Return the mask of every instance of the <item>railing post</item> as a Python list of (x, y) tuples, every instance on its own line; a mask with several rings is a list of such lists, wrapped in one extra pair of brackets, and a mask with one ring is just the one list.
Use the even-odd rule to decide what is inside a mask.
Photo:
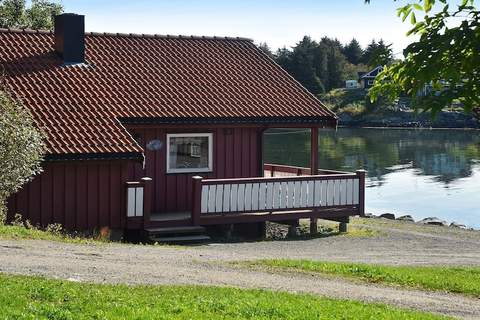
[(192, 196), (192, 211), (191, 215), (192, 219), (192, 224), (196, 226), (200, 224), (201, 204), (202, 199), (201, 198), (202, 186), (202, 182), (201, 184), (203, 178), (200, 176), (193, 176), (192, 179), (193, 179)]
[(144, 194), (143, 215), (144, 228), (149, 227), (151, 210), (152, 198), (151, 190), (152, 190), (151, 186), (152, 178), (148, 177), (144, 177), (140, 179), (143, 184), (144, 190)]
[[(311, 135), (310, 140), (311, 144), (310, 163), (310, 175), (317, 175), (318, 173), (318, 127), (312, 127), (311, 130)], [(318, 228), (317, 223), (318, 221), (316, 217), (312, 217), (311, 219), (310, 217), (310, 234), (314, 235), (318, 232)]]
[(311, 130), (311, 139), (310, 137), (311, 143), (310, 166), (310, 174), (313, 175), (317, 175), (318, 173), (318, 165), (319, 167), (318, 158), (318, 127), (312, 127)]
[(358, 212), (360, 216), (364, 216), (365, 214), (365, 181), (366, 171), (364, 170), (357, 170), (356, 173), (359, 179), (359, 199)]

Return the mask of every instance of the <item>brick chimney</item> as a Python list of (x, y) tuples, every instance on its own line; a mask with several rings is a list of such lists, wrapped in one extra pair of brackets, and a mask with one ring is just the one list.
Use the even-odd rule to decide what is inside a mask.
[(62, 57), (65, 65), (85, 63), (85, 37), (84, 16), (71, 13), (65, 13), (60, 15), (55, 16), (54, 26), (55, 44), (55, 49)]

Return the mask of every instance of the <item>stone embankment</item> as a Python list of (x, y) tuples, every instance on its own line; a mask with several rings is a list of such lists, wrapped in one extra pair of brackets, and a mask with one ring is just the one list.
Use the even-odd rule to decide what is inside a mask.
[(398, 127), (421, 128), (471, 128), (480, 129), (480, 123), (471, 116), (461, 112), (451, 111), (445, 111), (438, 113), (433, 120), (430, 114), (417, 114), (410, 110), (406, 111), (400, 111), (377, 114), (373, 113), (357, 117), (353, 117), (346, 113), (342, 113), (338, 114), (340, 118), (339, 124), (343, 126), (379, 127)]
[(411, 215), (401, 215), (397, 217), (392, 213), (384, 213), (379, 215), (375, 215), (370, 213), (366, 213), (366, 218), (382, 218), (390, 220), (397, 220), (401, 221), (421, 224), (425, 225), (448, 226), (454, 228), (458, 228), (468, 230), (475, 230), (472, 228), (470, 228), (463, 224), (457, 222), (453, 222), (449, 223), (446, 221), (437, 217), (428, 217), (418, 221), (415, 221)]

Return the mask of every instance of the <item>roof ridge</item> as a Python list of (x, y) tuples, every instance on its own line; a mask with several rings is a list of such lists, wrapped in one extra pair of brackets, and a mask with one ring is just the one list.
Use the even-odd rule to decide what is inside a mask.
[(0, 28), (0, 33), (9, 33), (7, 32), (16, 33), (35, 34), (53, 34), (53, 31), (51, 30), (38, 29), (20, 28)]
[[(90, 36), (98, 36), (117, 37), (140, 38), (148, 38), (171, 39), (200, 40), (217, 40), (240, 41), (246, 41), (253, 42), (254, 40), (250, 38), (242, 37), (215, 36), (206, 36), (184, 35), (178, 35), (148, 34), (126, 33), (95, 32), (85, 32), (85, 35)], [(52, 30), (33, 29), (23, 28), (0, 28), (0, 33), (14, 33), (37, 34), (53, 34)]]
[(96, 36), (128, 37), (135, 38), (154, 38), (169, 39), (202, 40), (229, 40), (244, 41), (248, 41), (253, 42), (253, 39), (244, 37), (239, 37), (217, 36), (206, 36), (184, 35), (179, 35), (149, 34), (127, 33), (121, 33), (99, 32), (86, 32), (85, 35)]

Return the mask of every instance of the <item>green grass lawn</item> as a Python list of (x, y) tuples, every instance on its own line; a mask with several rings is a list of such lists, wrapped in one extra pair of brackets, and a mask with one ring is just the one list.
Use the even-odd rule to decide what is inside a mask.
[(440, 316), (399, 309), (383, 305), (321, 298), (310, 295), (299, 295), (269, 291), (211, 287), (189, 286), (137, 286), (89, 284), (56, 280), (49, 280), (37, 277), (15, 276), (0, 274), (0, 319), (181, 319), (327, 319), (446, 319)]
[(375, 283), (381, 283), (408, 287), (457, 293), (476, 297), (480, 297), (480, 267), (451, 267), (429, 266), (386, 266), (365, 264), (325, 262), (306, 260), (273, 259), (275, 260), (260, 260), (249, 263), (249, 265), (256, 266), (264, 266), (275, 269), (320, 273), (357, 279), (368, 282)]
[(27, 227), (19, 225), (6, 225), (0, 224), (0, 239), (12, 239), (16, 240), (20, 239), (41, 240), (46, 240), (66, 242), (73, 243), (100, 243), (101, 241), (105, 242), (107, 240), (99, 238), (97, 239), (77, 236), (68, 235), (62, 231), (56, 230), (43, 230), (33, 227)]

